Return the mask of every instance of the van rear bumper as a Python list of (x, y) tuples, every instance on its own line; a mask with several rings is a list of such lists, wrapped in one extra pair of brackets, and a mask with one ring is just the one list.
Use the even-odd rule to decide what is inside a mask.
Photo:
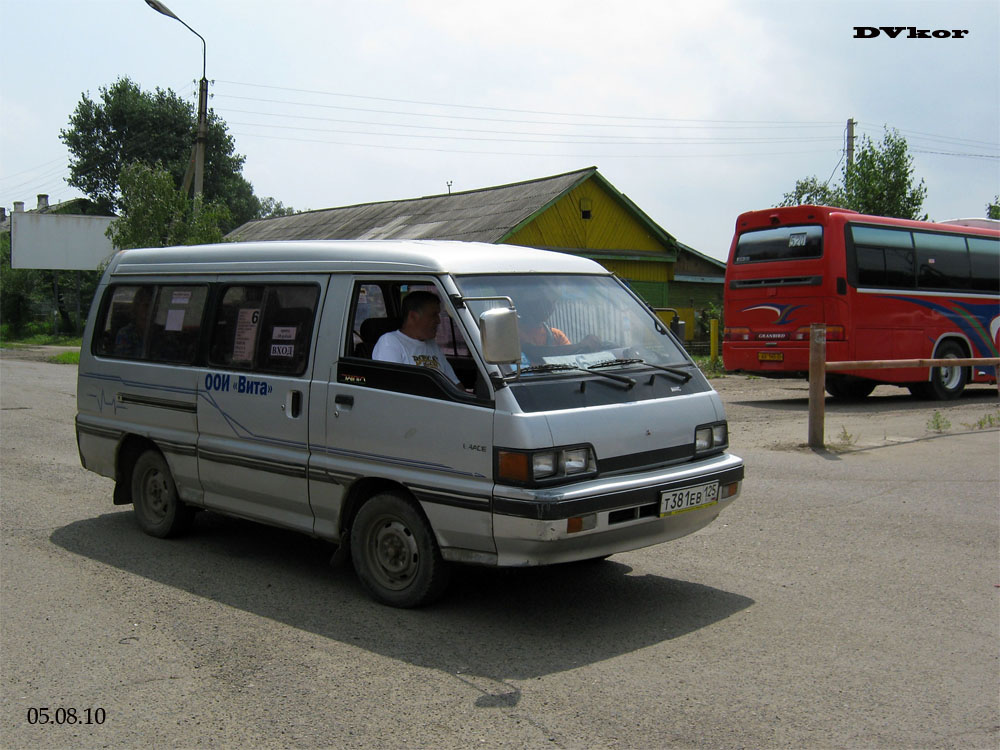
[[(737, 497), (745, 471), (742, 459), (730, 453), (708, 459), (655, 471), (601, 479), (560, 487), (537, 490), (507, 487), (497, 488), (493, 502), (493, 529), (498, 565), (508, 566), (552, 564), (605, 556), (675, 539), (697, 531), (710, 523)], [(661, 495), (666, 491), (701, 485), (717, 481), (721, 487), (737, 484), (735, 492), (714, 504), (663, 517), (659, 515)], [(566, 519), (585, 517), (584, 530), (569, 532)]]

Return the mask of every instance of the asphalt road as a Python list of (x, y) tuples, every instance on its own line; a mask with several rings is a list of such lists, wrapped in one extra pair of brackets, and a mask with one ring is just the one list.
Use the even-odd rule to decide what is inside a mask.
[(733, 450), (748, 461), (743, 495), (713, 526), (685, 539), (592, 564), (519, 571), (463, 569), (445, 601), (420, 611), (397, 611), (370, 602), (349, 568), (330, 569), (325, 546), (294, 534), (205, 513), (185, 540), (161, 541), (140, 534), (129, 510), (111, 505), (112, 483), (80, 468), (74, 439), (75, 368), (11, 358), (0, 354), (0, 538), (0, 748), (203, 747), (234, 748), (764, 748), (996, 748), (1000, 742), (1000, 575), (997, 564), (1000, 431), (985, 426), (997, 413), (996, 389), (976, 388), (955, 404), (913, 402), (903, 391), (881, 388), (863, 406), (827, 407), (828, 452), (806, 450), (806, 386), (732, 377), (715, 381), (730, 410)]

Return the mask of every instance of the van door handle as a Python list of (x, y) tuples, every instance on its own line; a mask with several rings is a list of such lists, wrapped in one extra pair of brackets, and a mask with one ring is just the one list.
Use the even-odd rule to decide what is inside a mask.
[(291, 390), (288, 395), (287, 403), (282, 405), (282, 410), (284, 410), (289, 418), (297, 418), (300, 416), (302, 404), (302, 395), (301, 391), (295, 390)]
[(335, 406), (333, 413), (333, 418), (339, 418), (341, 408), (348, 411), (353, 408), (354, 400), (353, 396), (342, 394), (336, 395), (334, 400)]

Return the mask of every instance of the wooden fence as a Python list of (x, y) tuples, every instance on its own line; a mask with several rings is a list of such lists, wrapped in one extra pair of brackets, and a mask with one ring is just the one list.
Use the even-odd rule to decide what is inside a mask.
[[(1000, 366), (1000, 358), (964, 358), (883, 360), (826, 362), (826, 326), (820, 323), (810, 325), (809, 396), (808, 443), (811, 448), (824, 448), (825, 396), (825, 386), (826, 372), (835, 371), (881, 369), (917, 367), (947, 367), (985, 365)], [(1000, 389), (1000, 378), (998, 378), (998, 389)]]

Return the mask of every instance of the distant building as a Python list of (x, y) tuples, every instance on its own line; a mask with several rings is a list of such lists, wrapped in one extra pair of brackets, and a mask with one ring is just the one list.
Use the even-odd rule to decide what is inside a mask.
[(696, 334), (695, 313), (711, 302), (721, 303), (725, 265), (678, 242), (598, 172), (596, 166), (576, 171), (512, 184), (426, 197), (331, 208), (248, 222), (230, 233), (225, 239), (243, 241), (345, 239), (425, 239), (470, 241), (538, 247), (592, 258), (620, 277), (654, 308), (675, 308), (687, 322), (688, 339)]
[(12, 212), (8, 213), (6, 207), (0, 206), (0, 232), (11, 231), (11, 214), (20, 212), (48, 214), (91, 215), (99, 215), (94, 202), (86, 198), (76, 198), (54, 204), (49, 204), (49, 196), (45, 194), (38, 194), (36, 208), (25, 211), (23, 200), (14, 202)]

